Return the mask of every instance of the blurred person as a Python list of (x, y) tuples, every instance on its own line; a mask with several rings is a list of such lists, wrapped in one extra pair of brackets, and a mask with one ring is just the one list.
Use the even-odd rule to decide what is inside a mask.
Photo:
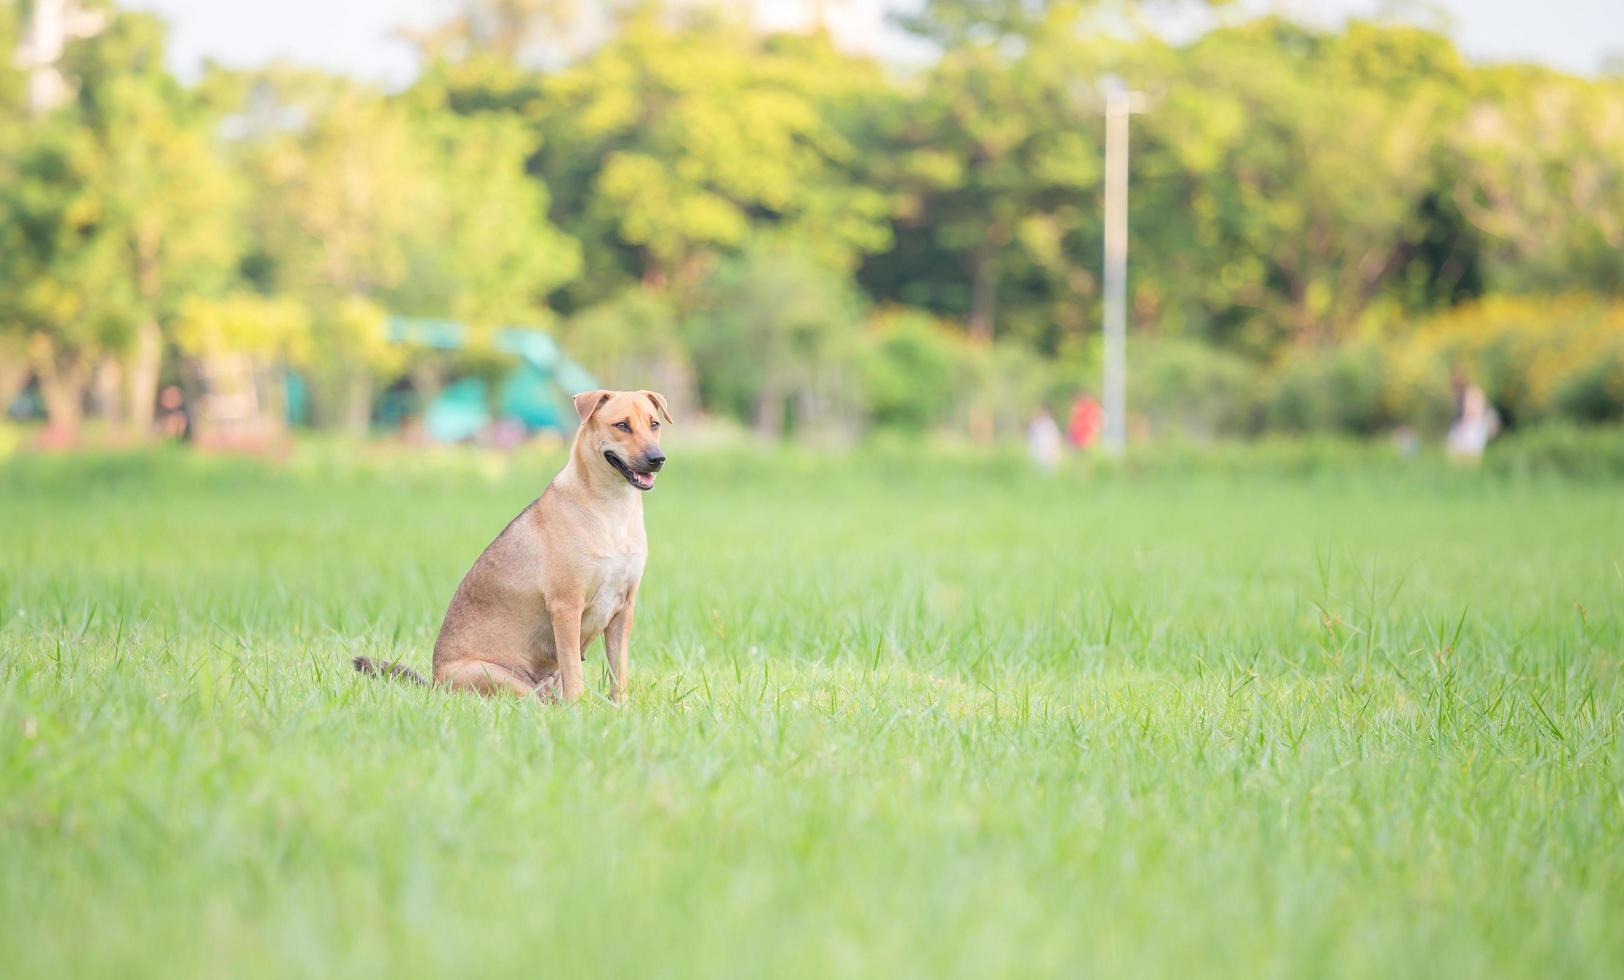
[(1098, 438), (1103, 425), (1103, 410), (1099, 401), (1089, 392), (1083, 391), (1078, 394), (1071, 407), (1067, 430), (1067, 436), (1072, 446), (1081, 449), (1089, 449)]
[(482, 432), (480, 443), (504, 452), (515, 450), (528, 440), (528, 432), (522, 421), (506, 416), (493, 422)]
[(1466, 384), (1461, 395), (1460, 416), (1449, 431), (1446, 442), (1446, 450), (1452, 458), (1468, 461), (1475, 461), (1480, 459), (1488, 442), (1498, 434), (1501, 426), (1500, 417), (1489, 402), (1483, 390), (1475, 384)]
[(192, 428), (189, 410), (182, 390), (179, 386), (171, 384), (164, 387), (159, 394), (157, 411), (154, 422), (155, 430), (161, 438), (179, 441), (190, 441)]
[(1028, 423), (1027, 432), (1028, 449), (1031, 459), (1041, 468), (1048, 471), (1054, 470), (1059, 464), (1063, 448), (1061, 431), (1055, 419), (1046, 408), (1039, 408)]

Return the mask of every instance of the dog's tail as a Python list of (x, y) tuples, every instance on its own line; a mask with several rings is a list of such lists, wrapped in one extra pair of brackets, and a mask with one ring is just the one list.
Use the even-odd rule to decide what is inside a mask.
[(357, 672), (374, 677), (387, 677), (399, 679), (423, 686), (428, 686), (429, 682), (422, 676), (399, 662), (378, 662), (364, 656), (353, 658), (352, 665)]

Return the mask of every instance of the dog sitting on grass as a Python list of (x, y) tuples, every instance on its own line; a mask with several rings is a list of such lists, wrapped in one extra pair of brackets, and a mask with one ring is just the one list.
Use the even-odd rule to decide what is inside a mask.
[[(433, 650), (433, 683), (439, 686), (485, 694), (504, 693), (575, 702), (584, 691), (582, 652), (601, 633), (611, 676), (611, 699), (620, 704), (626, 697), (629, 634), (647, 553), (642, 494), (652, 489), (666, 458), (660, 447), (660, 425), (671, 422), (665, 398), (656, 392), (594, 390), (573, 397), (581, 421), (567, 463), (538, 499), (523, 510), (479, 556), (452, 598)], [(429, 682), (403, 665), (357, 657), (354, 669), (373, 676), (394, 676), (425, 684)]]

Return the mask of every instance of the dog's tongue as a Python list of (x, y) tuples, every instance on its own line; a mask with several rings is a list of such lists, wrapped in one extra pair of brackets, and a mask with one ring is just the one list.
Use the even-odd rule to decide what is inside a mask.
[(635, 473), (634, 475), (637, 482), (640, 486), (647, 487), (652, 487), (655, 481), (655, 474), (651, 473)]

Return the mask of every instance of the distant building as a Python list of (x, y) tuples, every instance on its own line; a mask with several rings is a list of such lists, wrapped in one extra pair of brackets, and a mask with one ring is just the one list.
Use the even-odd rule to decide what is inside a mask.
[(15, 55), (15, 62), (18, 68), (29, 73), (28, 95), (31, 112), (42, 113), (61, 103), (70, 93), (70, 88), (57, 66), (68, 40), (92, 36), (105, 26), (106, 18), (103, 12), (85, 9), (75, 0), (34, 0)]
[(881, 53), (887, 28), (886, 17), (888, 5), (882, 0), (752, 0), (752, 20), (759, 29), (769, 32), (793, 32), (825, 30), (839, 47), (849, 53), (872, 56)]

